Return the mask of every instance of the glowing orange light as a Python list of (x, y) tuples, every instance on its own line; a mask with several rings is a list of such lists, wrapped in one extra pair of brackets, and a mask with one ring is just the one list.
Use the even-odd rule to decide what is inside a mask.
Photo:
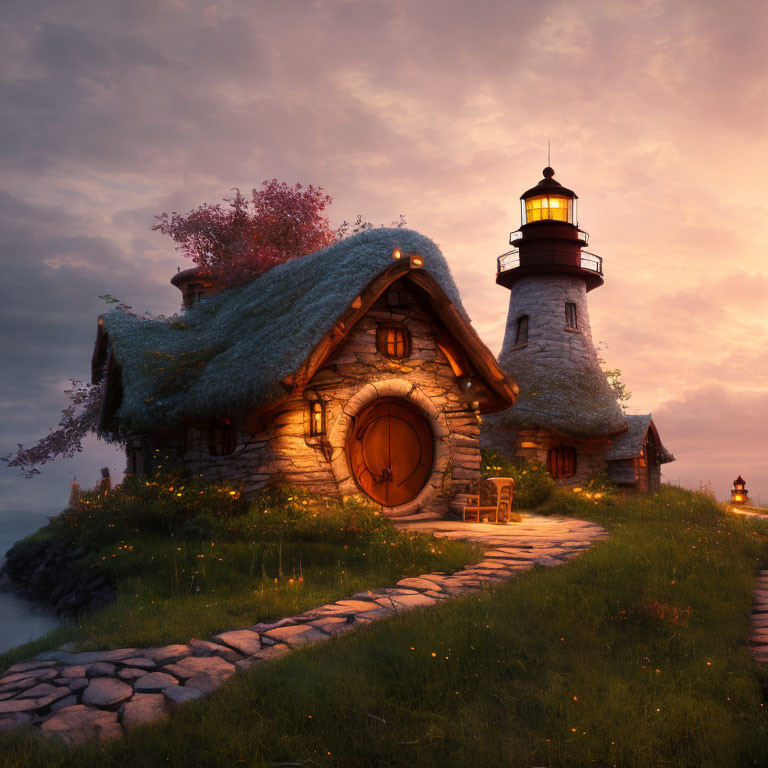
[(399, 248), (395, 248), (393, 252), (393, 258), (396, 259), (400, 259), (402, 258), (402, 254), (400, 249)]
[(423, 266), (424, 261), (422, 257), (420, 256), (413, 256), (411, 260), (412, 265), (416, 267), (420, 267)]
[(734, 501), (740, 502), (743, 501), (743, 496), (739, 494), (735, 494), (737, 495), (734, 495)]

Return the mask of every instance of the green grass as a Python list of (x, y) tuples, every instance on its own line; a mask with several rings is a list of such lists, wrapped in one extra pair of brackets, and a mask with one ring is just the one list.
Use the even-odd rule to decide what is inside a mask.
[(754, 570), (768, 563), (768, 524), (727, 514), (705, 495), (669, 488), (651, 497), (605, 495), (600, 500), (558, 491), (547, 509), (593, 519), (608, 527), (611, 537), (565, 565), (552, 569), (539, 568), (502, 587), (376, 624), (241, 675), (210, 699), (185, 706), (167, 722), (138, 730), (116, 743), (66, 750), (17, 732), (0, 741), (0, 766), (110, 766), (163, 765), (187, 768), (220, 765), (271, 766), (279, 762), (310, 766), (655, 766), (731, 768), (768, 765), (768, 722), (755, 666), (747, 651)]
[[(185, 499), (177, 496), (178, 481), (164, 479), (162, 504), (157, 504), (158, 484), (143, 485), (143, 496), (130, 483), (105, 502), (90, 496), (84, 511), (66, 513), (39, 532), (33, 538), (74, 540), (94, 552), (77, 567), (97, 567), (112, 575), (118, 586), (118, 602), (58, 628), (39, 639), (0, 655), (0, 669), (66, 642), (77, 641), (82, 650), (182, 643), (223, 631), (296, 614), (365, 589), (392, 585), (401, 578), (436, 570), (449, 572), (481, 558), (481, 549), (463, 542), (435, 541), (432, 537), (398, 532), (387, 519), (358, 501), (345, 505), (297, 491), (271, 491), (252, 505), (230, 496), (225, 488), (199, 483), (184, 486), (182, 493), (213, 496), (204, 509), (183, 506)], [(147, 507), (152, 505), (159, 521), (147, 522)]]

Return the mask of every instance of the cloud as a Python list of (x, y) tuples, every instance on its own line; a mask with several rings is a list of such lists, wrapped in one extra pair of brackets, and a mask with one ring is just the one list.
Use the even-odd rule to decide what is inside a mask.
[(768, 209), (755, 189), (755, 169), (768, 164), (768, 101), (763, 67), (766, 8), (749, 0), (689, 3), (655, 0), (513, 2), (300, 0), (292, 3), (248, 3), (243, 0), (109, 3), (98, 0), (31, 0), (8, 3), (0, 27), (0, 172), (0, 239), (4, 271), (0, 323), (5, 367), (0, 376), (4, 414), (0, 445), (41, 432), (57, 418), (62, 383), (87, 374), (99, 293), (116, 294), (140, 311), (173, 312), (179, 295), (166, 281), (183, 261), (170, 240), (150, 231), (154, 214), (218, 201), (236, 186), (246, 191), (271, 177), (322, 185), (334, 196), (333, 217), (388, 223), (400, 214), (443, 247), (477, 328), (492, 350), (501, 349), (509, 293), (495, 284), (495, 256), (508, 249), (507, 234), (519, 226), (519, 194), (538, 180), (549, 136), (558, 177), (580, 195), (581, 224), (592, 233), (592, 248), (605, 258), (606, 284), (590, 294), (593, 334), (607, 343), (608, 365), (622, 368), (638, 410), (659, 412), (674, 425), (661, 436), (676, 454), (678, 435), (691, 462), (709, 460), (714, 432), (697, 417), (701, 405), (686, 392), (720, 392), (719, 406), (736, 411), (741, 400), (758, 408), (768, 345), (764, 254)]

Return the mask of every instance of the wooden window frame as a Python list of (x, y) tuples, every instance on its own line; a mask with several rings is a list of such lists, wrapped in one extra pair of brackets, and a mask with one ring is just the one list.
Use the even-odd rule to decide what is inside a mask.
[[(209, 444), (209, 455), (213, 457), (221, 457), (231, 455), (234, 453), (236, 446), (236, 429), (229, 419), (224, 419), (213, 423), (209, 428), (208, 432)], [(221, 442), (221, 449), (219, 449), (219, 441), (216, 434), (222, 432)]]
[[(412, 350), (412, 340), (410, 332), (407, 327), (401, 324), (380, 324), (377, 329), (377, 349), (380, 354), (390, 359), (396, 359), (400, 360), (410, 357)], [(389, 335), (390, 332), (402, 334), (402, 354), (398, 354), (400, 343), (396, 340), (390, 340)], [(391, 345), (394, 345), (393, 353), (390, 352)]]
[(579, 330), (578, 321), (578, 305), (574, 302), (565, 302), (565, 313), (566, 327), (575, 330)]
[(578, 466), (576, 449), (570, 446), (559, 445), (549, 449), (547, 456), (547, 470), (554, 479), (561, 479), (575, 476)]

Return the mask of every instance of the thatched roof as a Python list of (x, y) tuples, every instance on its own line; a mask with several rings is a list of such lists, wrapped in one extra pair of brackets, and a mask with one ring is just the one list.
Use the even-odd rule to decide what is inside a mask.
[(650, 431), (652, 437), (655, 441), (658, 453), (659, 464), (668, 463), (675, 460), (674, 456), (663, 447), (651, 414), (626, 416), (627, 430), (612, 438), (610, 447), (606, 457), (608, 461), (617, 461), (639, 457), (643, 449), (646, 437)]
[[(262, 409), (285, 397), (291, 386), (296, 392), (388, 284), (405, 276), (419, 284), (435, 304), (435, 310), (463, 341), (463, 346), (502, 409), (514, 402), (515, 386), (498, 368), (492, 355), (473, 330), (444, 257), (432, 241), (413, 230), (384, 228), (366, 231), (320, 251), (277, 266), (249, 284), (206, 300), (180, 318), (164, 321), (145, 319), (115, 309), (101, 317), (94, 362), (94, 379), (99, 379), (107, 362), (107, 345), (113, 361), (121, 370), (122, 393), (116, 413), (105, 413), (103, 424), (115, 416), (128, 429), (169, 426), (187, 418), (198, 419), (242, 414)], [(415, 253), (423, 258), (423, 266), (409, 258)], [(393, 260), (393, 249), (400, 248), (402, 259)]]
[(625, 428), (625, 418), (604, 373), (597, 365), (583, 365), (577, 375), (571, 371), (564, 373), (555, 361), (515, 355), (503, 366), (507, 374), (518, 383), (520, 394), (514, 406), (506, 412), (489, 418), (489, 423), (498, 427), (545, 429), (583, 439), (602, 437), (621, 431)]

